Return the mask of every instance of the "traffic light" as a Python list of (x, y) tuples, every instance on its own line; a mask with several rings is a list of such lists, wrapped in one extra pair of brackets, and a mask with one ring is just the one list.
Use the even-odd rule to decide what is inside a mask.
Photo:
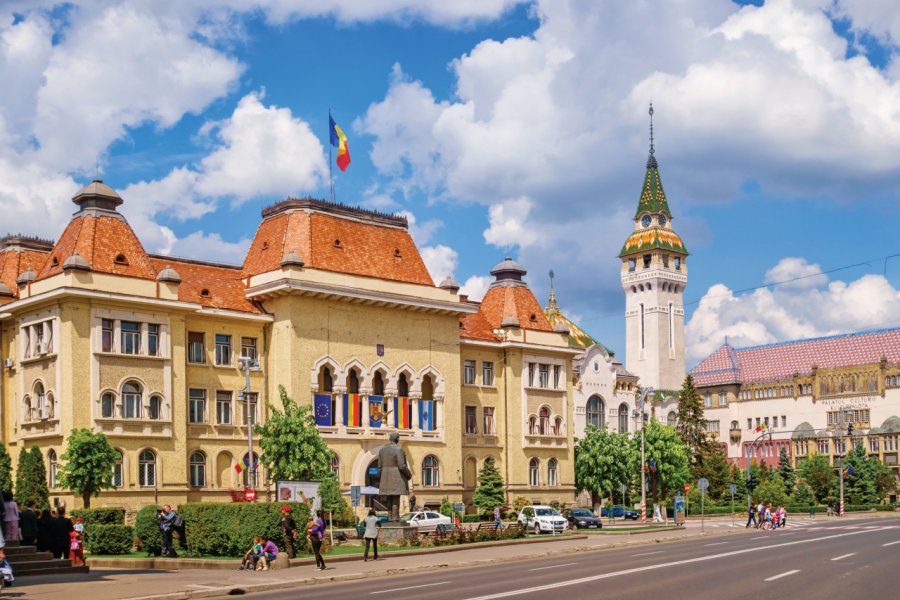
[(847, 430), (847, 434), (848, 436), (852, 436), (853, 434), (853, 424), (849, 422)]
[(758, 478), (755, 474), (751, 474), (747, 482), (747, 487), (748, 491), (752, 492), (758, 485)]

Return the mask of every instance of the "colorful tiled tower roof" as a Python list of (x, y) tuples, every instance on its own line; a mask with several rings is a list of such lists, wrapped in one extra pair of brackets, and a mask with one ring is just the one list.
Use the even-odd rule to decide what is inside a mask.
[(602, 345), (609, 355), (614, 355), (613, 351), (607, 348), (562, 313), (559, 308), (554, 288), (552, 282), (553, 273), (551, 270), (551, 283), (548, 304), (544, 309), (544, 313), (555, 330), (568, 329), (569, 333), (568, 338), (569, 345), (574, 348), (587, 348), (593, 345)]

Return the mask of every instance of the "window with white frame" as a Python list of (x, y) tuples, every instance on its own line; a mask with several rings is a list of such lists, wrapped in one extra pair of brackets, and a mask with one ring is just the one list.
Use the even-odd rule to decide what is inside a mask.
[(494, 407), (482, 407), (483, 417), (483, 433), (486, 435), (496, 435), (494, 412)]
[(231, 335), (217, 334), (215, 336), (215, 358), (217, 366), (230, 366), (232, 363), (231, 354), (232, 354)]
[(539, 473), (540, 463), (537, 458), (532, 458), (529, 463), (529, 485), (532, 487), (536, 487), (540, 485), (539, 480)]
[(817, 442), (817, 452), (820, 454), (829, 454), (830, 448), (829, 439), (819, 439)]
[(473, 406), (465, 406), (465, 422), (466, 434), (478, 434), (477, 423), (477, 407)]
[(258, 421), (259, 417), (258, 412), (259, 408), (258, 403), (258, 393), (254, 392), (240, 392), (238, 406), (241, 414), (242, 423), (245, 427), (248, 423), (248, 410), (247, 408), (249, 400), (249, 413), (250, 425), (255, 425)]
[(207, 391), (203, 389), (190, 388), (189, 391), (189, 410), (188, 415), (190, 423), (202, 423), (206, 422), (206, 411)]
[(884, 452), (893, 452), (897, 451), (898, 447), (898, 435), (884, 435), (883, 440)]
[(872, 435), (874, 436), (869, 436), (868, 440), (869, 446), (869, 452), (877, 454), (880, 449), (879, 437)]
[(206, 359), (205, 342), (204, 333), (200, 332), (188, 332), (188, 363), (197, 364), (206, 364)]
[(551, 459), (548, 461), (547, 474), (547, 482), (548, 486), (554, 487), (558, 485), (558, 480), (557, 476), (558, 468), (558, 463), (556, 459)]
[(158, 324), (151, 323), (147, 325), (147, 354), (150, 356), (160, 356), (160, 325)]
[(594, 395), (589, 398), (586, 404), (585, 415), (586, 413), (586, 425), (590, 425), (600, 429), (604, 427), (605, 423), (605, 402), (598, 396)]
[(547, 388), (549, 384), (549, 365), (542, 363), (539, 366), (539, 388)]
[(123, 456), (121, 451), (115, 450), (116, 458), (113, 467), (113, 474), (112, 483), (114, 487), (120, 488), (124, 486)]
[(801, 440), (794, 443), (794, 450), (795, 456), (801, 457), (807, 456), (808, 452), (808, 444), (806, 440)]
[(139, 455), (139, 485), (142, 487), (154, 487), (156, 484), (156, 456), (154, 452), (149, 450), (144, 450)]
[(120, 321), (120, 353), (135, 355), (141, 353), (141, 323), (130, 321)]
[(482, 361), (482, 385), (489, 387), (494, 386), (494, 363), (491, 361)]
[(140, 419), (142, 411), (142, 389), (140, 385), (134, 382), (128, 382), (123, 385), (122, 392), (122, 417), (128, 419)]
[(198, 451), (191, 454), (189, 462), (190, 480), (190, 485), (193, 487), (205, 487), (206, 483), (206, 458), (204, 454)]
[(786, 415), (782, 415), (781, 418), (781, 426), (782, 428), (786, 428), (787, 426), (787, 417)]
[(475, 385), (475, 377), (476, 361), (467, 359), (464, 362), (464, 368), (463, 372), (464, 378), (463, 385)]
[(54, 352), (53, 327), (54, 319), (48, 319), (43, 321), (28, 324), (21, 327), (22, 350), (22, 354), (25, 359), (38, 357), (55, 353)]
[(101, 351), (110, 353), (114, 351), (114, 338), (115, 332), (114, 321), (111, 319), (101, 319)]
[(549, 407), (544, 406), (539, 411), (539, 431), (540, 435), (550, 435), (550, 416), (551, 412)]
[(553, 365), (553, 389), (560, 389), (560, 384), (561, 366), (559, 365)]
[(753, 428), (752, 419), (753, 418), (747, 418), (747, 428), (748, 430)]
[(427, 455), (423, 460), (422, 467), (422, 485), (425, 487), (439, 487), (440, 483), (439, 476), (439, 463), (437, 458), (431, 455)]
[(706, 431), (710, 433), (719, 433), (720, 429), (720, 421), (716, 420), (712, 421), (706, 421)]
[(711, 393), (706, 393), (704, 396), (704, 404), (706, 408), (708, 408), (712, 407), (712, 397)]
[(49, 485), (50, 489), (56, 488), (58, 484), (58, 464), (57, 455), (55, 451), (51, 449), (48, 453), (48, 459), (49, 467), (48, 471)]
[(113, 418), (115, 409), (115, 396), (109, 392), (105, 392), (101, 398), (101, 418)]
[(718, 395), (718, 404), (721, 408), (721, 406), (726, 406), (727, 404), (727, 393), (721, 391)]
[(148, 415), (149, 419), (154, 420), (160, 420), (162, 417), (162, 399), (159, 395), (154, 395), (150, 397), (148, 405)]
[(241, 337), (241, 356), (244, 357), (249, 358), (254, 362), (258, 361), (258, 355), (257, 338), (251, 337)]
[(532, 362), (528, 362), (528, 386), (533, 387), (534, 385), (535, 365), (536, 364)]
[(220, 425), (231, 425), (233, 422), (232, 415), (233, 393), (230, 391), (217, 390), (216, 395), (216, 422)]

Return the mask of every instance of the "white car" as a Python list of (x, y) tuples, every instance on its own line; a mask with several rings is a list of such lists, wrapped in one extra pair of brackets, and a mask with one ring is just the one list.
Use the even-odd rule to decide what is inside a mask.
[(549, 506), (538, 505), (524, 506), (518, 517), (518, 522), (524, 526), (527, 530), (531, 530), (536, 535), (543, 532), (558, 533), (564, 532), (567, 528), (568, 524), (567, 519), (560, 514), (557, 510)]
[(427, 511), (418, 511), (404, 514), (400, 518), (401, 521), (406, 521), (412, 526), (418, 526), (420, 530), (428, 531), (429, 530), (435, 530), (437, 526), (443, 524), (450, 525), (452, 522), (450, 517), (435, 512)]

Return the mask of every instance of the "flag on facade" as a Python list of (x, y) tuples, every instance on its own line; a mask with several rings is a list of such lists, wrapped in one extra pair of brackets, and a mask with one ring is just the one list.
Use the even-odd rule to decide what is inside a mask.
[[(240, 474), (245, 470), (250, 468), (249, 462), (249, 458), (246, 454), (243, 458), (242, 462), (243, 463), (239, 462), (235, 465), (235, 469), (238, 474)], [(258, 457), (255, 457), (253, 466), (252, 471), (255, 472), (258, 468)]]
[(757, 425), (756, 430), (757, 433), (759, 433), (766, 430), (767, 428), (766, 422), (765, 424), (764, 422), (759, 425)]
[(411, 418), (408, 397), (395, 397), (395, 403), (396, 425), (397, 429), (409, 429)]
[(656, 473), (657, 470), (656, 467), (655, 461), (656, 460), (652, 459), (648, 461), (649, 470), (653, 473)]
[(330, 394), (317, 394), (314, 396), (315, 418), (315, 422), (317, 426), (333, 426), (332, 402), (332, 398)]
[(330, 142), (331, 146), (337, 148), (336, 164), (340, 168), (342, 172), (346, 170), (350, 163), (350, 156), (347, 138), (340, 127), (336, 124), (329, 111)]
[(345, 394), (343, 399), (344, 405), (345, 425), (359, 427), (361, 426), (361, 414), (359, 398), (359, 394)]
[(855, 472), (852, 466), (848, 466), (844, 471), (844, 476), (847, 477), (851, 476), (855, 474)]
[(434, 417), (433, 412), (434, 404), (433, 400), (420, 400), (419, 425), (420, 429), (426, 431), (430, 431), (434, 430)]
[(369, 423), (371, 427), (379, 428), (387, 424), (387, 418), (391, 411), (387, 407), (382, 396), (369, 396)]

